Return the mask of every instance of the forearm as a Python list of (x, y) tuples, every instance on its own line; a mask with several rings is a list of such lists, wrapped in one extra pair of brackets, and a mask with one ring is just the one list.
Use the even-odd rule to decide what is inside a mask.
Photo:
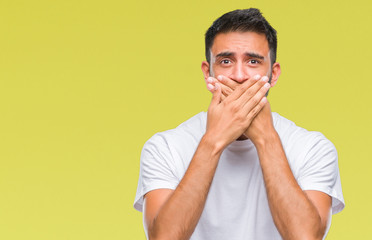
[(259, 142), (255, 143), (260, 160), (271, 212), (275, 223), (283, 239), (322, 239), (325, 230), (322, 226), (320, 217), (318, 211), (299, 186), (293, 175), (289, 165), (279, 137), (274, 129)]
[(189, 239), (193, 232), (198, 222), (204, 207), (205, 203), (222, 150), (214, 145), (212, 139), (204, 135), (183, 178), (171, 196), (159, 211), (159, 212), (153, 221), (149, 226), (149, 239)]

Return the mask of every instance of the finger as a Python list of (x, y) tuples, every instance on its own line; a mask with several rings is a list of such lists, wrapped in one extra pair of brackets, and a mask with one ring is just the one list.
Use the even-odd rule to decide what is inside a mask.
[[(229, 95), (228, 100), (229, 101), (234, 101), (238, 99), (243, 94), (255, 84), (257, 83), (260, 78), (260, 75), (255, 75), (255, 76), (249, 79), (243, 83), (238, 86), (232, 93), (232, 94)], [(250, 90), (250, 94), (252, 91), (253, 90)], [(256, 91), (258, 90), (257, 88)]]
[(226, 96), (222, 94), (221, 97), (221, 101), (224, 101), (226, 98)]
[(240, 84), (233, 80), (223, 75), (219, 75), (217, 78), (218, 81), (224, 85), (228, 86), (230, 89), (235, 90)]
[[(269, 80), (267, 76), (263, 76), (263, 77), (248, 89), (246, 90), (248, 91), (244, 92), (240, 98), (241, 104), (242, 102), (242, 107), (248, 102), (261, 90), (263, 86), (269, 87), (270, 85), (269, 83), (268, 85), (268, 80)], [(260, 100), (259, 98), (258, 101)]]
[(233, 91), (231, 88), (223, 84), (220, 84), (222, 93), (225, 97), (229, 96)]
[(209, 83), (214, 84), (212, 83), (218, 82), (216, 78), (215, 80), (215, 78), (210, 76), (211, 77), (208, 77), (206, 81), (208, 82), (206, 83)]
[(213, 84), (209, 83), (207, 84), (207, 88), (212, 94), (215, 87)]
[[(267, 98), (265, 96), (270, 87), (270, 84), (266, 82), (267, 83), (258, 83), (254, 86), (256, 87), (256, 85), (260, 86), (261, 85), (260, 89), (247, 101), (245, 103), (242, 107), (242, 109), (244, 109), (245, 113), (246, 111), (249, 117), (250, 112), (258, 105), (263, 103), (260, 101), (268, 101), (266, 100), (262, 100)], [(259, 80), (263, 82), (265, 81)]]
[(255, 107), (251, 110), (247, 116), (247, 119), (248, 123), (247, 123), (249, 126), (252, 121), (262, 109), (263, 109), (267, 102), (268, 102), (266, 97), (263, 97)]
[(217, 80), (216, 80), (212, 77), (208, 77), (206, 80), (207, 85), (207, 89), (212, 93), (213, 88), (211, 86), (215, 87), (214, 86), (215, 82), (217, 82)]
[[(216, 79), (212, 77), (208, 77), (207, 80), (207, 88), (211, 93), (212, 91), (212, 86), (216, 86), (214, 85), (218, 82), (217, 79)], [(232, 93), (234, 91), (231, 89), (227, 86), (223, 84), (220, 84), (221, 90), (223, 95), (226, 97)]]
[(220, 85), (217, 82), (214, 86), (210, 84), (207, 85), (210, 87), (211, 87), (211, 89), (213, 96), (211, 101), (211, 105), (217, 105), (221, 100), (221, 96), (222, 94)]

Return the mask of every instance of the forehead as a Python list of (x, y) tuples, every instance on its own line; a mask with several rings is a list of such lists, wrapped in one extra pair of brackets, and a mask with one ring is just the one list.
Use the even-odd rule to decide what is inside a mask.
[(256, 52), (261, 54), (265, 56), (269, 53), (269, 49), (268, 42), (266, 38), (265, 34), (262, 34), (254, 32), (229, 32), (227, 33), (221, 33), (217, 34), (214, 40), (213, 44), (211, 48), (212, 55), (216, 55), (221, 52), (225, 52), (225, 51), (237, 53), (250, 52)]

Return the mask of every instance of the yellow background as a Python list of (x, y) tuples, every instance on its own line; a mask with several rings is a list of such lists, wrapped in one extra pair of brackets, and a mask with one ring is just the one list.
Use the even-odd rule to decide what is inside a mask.
[(0, 0), (0, 239), (11, 240), (145, 239), (142, 227), (142, 216), (132, 208), (137, 185), (140, 151), (145, 141), (157, 132), (172, 128), (198, 112), (206, 110), (211, 97), (204, 85), (200, 64), (204, 57), (204, 33), (215, 18), (228, 11), (239, 8), (258, 7), (278, 32), (278, 59), (282, 67), (282, 74), (276, 87), (272, 89), (269, 98), (273, 109), (302, 127), (322, 132), (335, 144), (339, 154), (339, 163), (346, 206), (344, 211), (334, 216), (328, 239), (372, 239), (371, 224), (371, 153), (371, 78), (372, 6), (370, 1), (326, 1), (322, 0), (306, 1), (287, 0), (227, 1), (165, 1), (88, 1), (56, 0), (34, 1)]

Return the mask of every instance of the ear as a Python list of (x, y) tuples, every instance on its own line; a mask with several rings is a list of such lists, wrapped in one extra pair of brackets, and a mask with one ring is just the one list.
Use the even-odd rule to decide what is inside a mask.
[(209, 67), (209, 63), (207, 61), (203, 61), (201, 65), (201, 69), (203, 73), (204, 77), (205, 83), (208, 84), (207, 79), (210, 75)]
[(274, 87), (276, 84), (281, 73), (281, 71), (280, 64), (277, 62), (276, 61), (273, 65), (272, 70), (272, 76), (271, 83), (271, 87)]

